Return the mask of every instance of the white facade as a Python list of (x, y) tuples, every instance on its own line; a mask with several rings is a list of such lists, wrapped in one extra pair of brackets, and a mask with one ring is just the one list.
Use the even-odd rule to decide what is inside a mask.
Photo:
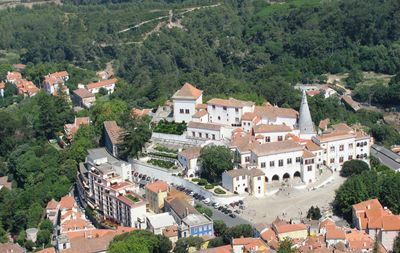
[(209, 116), (209, 122), (214, 123), (233, 126), (241, 126), (241, 119), (243, 114), (247, 112), (254, 112), (254, 103), (248, 102), (232, 99), (227, 100), (217, 99), (211, 99), (207, 104), (207, 109)]
[(256, 197), (260, 197), (264, 196), (266, 191), (266, 187), (265, 176), (263, 172), (257, 169), (236, 169), (232, 170), (223, 172), (222, 177), (222, 186), (231, 192), (235, 192), (241, 194), (248, 193)]
[[(197, 103), (195, 99), (174, 99), (173, 101), (174, 121), (179, 123), (184, 122), (188, 122), (192, 121), (192, 115), (195, 114), (196, 110), (195, 108)], [(199, 99), (202, 100), (201, 96)]]

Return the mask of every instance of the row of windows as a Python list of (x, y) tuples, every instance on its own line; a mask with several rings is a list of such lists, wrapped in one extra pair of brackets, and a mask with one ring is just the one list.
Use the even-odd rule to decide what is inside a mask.
[[(279, 161), (278, 159), (278, 167), (282, 167), (284, 164), (284, 159), (280, 159)], [(286, 164), (288, 165), (292, 164), (292, 158), (287, 158), (286, 160)], [(270, 161), (269, 166), (271, 167), (275, 167), (275, 161)], [(266, 164), (265, 162), (261, 162), (260, 167), (262, 168), (266, 168)], [(298, 163), (302, 162), (301, 161), (301, 157), (296, 157), (296, 158), (295, 162)]]
[[(199, 138), (203, 138), (215, 140), (216, 137), (215, 134), (211, 134), (207, 133), (198, 132), (198, 136)], [(196, 137), (196, 132), (193, 131), (192, 133), (192, 137)]]
[[(239, 113), (237, 112), (239, 112), (239, 108), (235, 108), (235, 112)], [(226, 111), (227, 109), (227, 107), (225, 106), (223, 106), (223, 110)], [(214, 105), (212, 105), (212, 109), (215, 109), (217, 107)]]
[[(364, 142), (359, 142), (355, 145), (358, 147), (360, 147), (367, 146), (367, 142), (366, 141)], [(339, 146), (339, 151), (344, 151), (344, 146), (346, 146), (342, 144), (342, 145)], [(353, 147), (353, 143), (349, 143), (348, 146), (349, 149), (352, 149)], [(330, 151), (333, 151), (331, 152), (335, 151), (335, 146), (331, 146), (330, 149)]]
[(183, 114), (189, 114), (190, 112), (190, 110), (188, 109), (180, 109), (180, 113)]

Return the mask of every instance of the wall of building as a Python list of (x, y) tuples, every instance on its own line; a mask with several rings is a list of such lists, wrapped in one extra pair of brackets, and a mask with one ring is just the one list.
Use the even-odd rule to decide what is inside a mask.
[(298, 230), (300, 231), (295, 231), (284, 233), (282, 233), (278, 234), (279, 241), (280, 240), (284, 240), (286, 238), (297, 239), (303, 239), (307, 238), (308, 235), (308, 231), (306, 230)]
[[(195, 107), (196, 103), (196, 100), (192, 99), (174, 99), (173, 102), (173, 113), (174, 121), (179, 123), (184, 122), (189, 122), (192, 120), (192, 116), (196, 111)], [(183, 110), (183, 113), (180, 111)]]
[(189, 128), (188, 126), (187, 131), (187, 137), (191, 139), (211, 140), (219, 140), (221, 139), (221, 135), (220, 130), (201, 129), (199, 128)]
[(269, 143), (270, 142), (276, 142), (278, 141), (278, 137), (280, 137), (282, 138), (281, 141), (285, 140), (286, 137), (289, 132), (264, 132), (262, 133), (257, 133), (254, 135), (261, 135), (265, 138), (259, 140), (261, 144), (262, 143), (266, 143), (266, 137), (269, 137), (270, 139)]
[(382, 231), (382, 245), (389, 251), (393, 249), (393, 247), (394, 241), (397, 236), (399, 233), (399, 231)]
[(251, 190), (252, 190), (251, 194), (256, 197), (262, 197), (265, 195), (266, 189), (265, 177), (263, 176), (256, 176), (258, 177), (253, 177), (251, 180)]

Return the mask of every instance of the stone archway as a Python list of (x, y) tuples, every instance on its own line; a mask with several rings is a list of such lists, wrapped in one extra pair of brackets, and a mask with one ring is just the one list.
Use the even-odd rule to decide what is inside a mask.
[(272, 178), (272, 181), (279, 181), (279, 176), (278, 175), (274, 175)]
[(290, 179), (290, 174), (289, 173), (285, 173), (283, 176), (283, 179)]
[(293, 176), (294, 177), (301, 177), (301, 173), (298, 171), (296, 171)]
[(268, 177), (265, 177), (265, 182), (269, 182), (269, 181)]

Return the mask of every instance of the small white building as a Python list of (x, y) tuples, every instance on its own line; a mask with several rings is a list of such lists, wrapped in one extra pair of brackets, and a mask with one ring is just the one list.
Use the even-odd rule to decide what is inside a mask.
[(255, 103), (248, 101), (243, 101), (232, 98), (226, 99), (213, 98), (207, 102), (207, 109), (209, 116), (209, 122), (225, 125), (240, 127), (241, 125), (242, 116), (244, 113), (253, 112)]
[(52, 95), (58, 95), (58, 92), (61, 90), (67, 94), (68, 96), (69, 94), (69, 90), (67, 86), (65, 86), (65, 82), (69, 80), (69, 75), (67, 71), (62, 71), (58, 72), (50, 73), (48, 75), (44, 76), (43, 87), (46, 92)]
[(200, 172), (201, 167), (198, 160), (201, 151), (201, 147), (193, 147), (182, 151), (178, 153), (178, 160), (182, 166), (183, 167), (184, 167), (187, 172), (187, 176), (191, 177), (200, 175), (201, 170)]
[(111, 78), (113, 79), (103, 80), (87, 84), (85, 88), (90, 92), (94, 94), (95, 94), (99, 93), (101, 88), (106, 89), (108, 94), (110, 94), (114, 92), (117, 81), (117, 79), (115, 78)]
[(175, 93), (172, 97), (173, 103), (173, 117), (174, 121), (179, 123), (184, 122), (188, 122), (192, 121), (192, 117), (196, 112), (196, 104), (202, 104), (202, 91), (198, 89), (189, 83), (185, 83), (182, 88)]
[(235, 192), (239, 194), (248, 193), (256, 197), (261, 197), (265, 195), (266, 191), (265, 173), (258, 169), (235, 169), (223, 172), (222, 177), (222, 186), (231, 192)]
[(146, 217), (147, 227), (147, 229), (151, 231), (154, 235), (159, 235), (163, 234), (163, 230), (168, 227), (173, 225), (177, 223), (176, 222), (174, 218), (170, 213), (166, 212), (149, 216)]
[(222, 126), (218, 124), (208, 123), (202, 123), (198, 122), (190, 121), (187, 126), (187, 137), (192, 139), (209, 140), (220, 140), (223, 138), (221, 134), (221, 130)]

